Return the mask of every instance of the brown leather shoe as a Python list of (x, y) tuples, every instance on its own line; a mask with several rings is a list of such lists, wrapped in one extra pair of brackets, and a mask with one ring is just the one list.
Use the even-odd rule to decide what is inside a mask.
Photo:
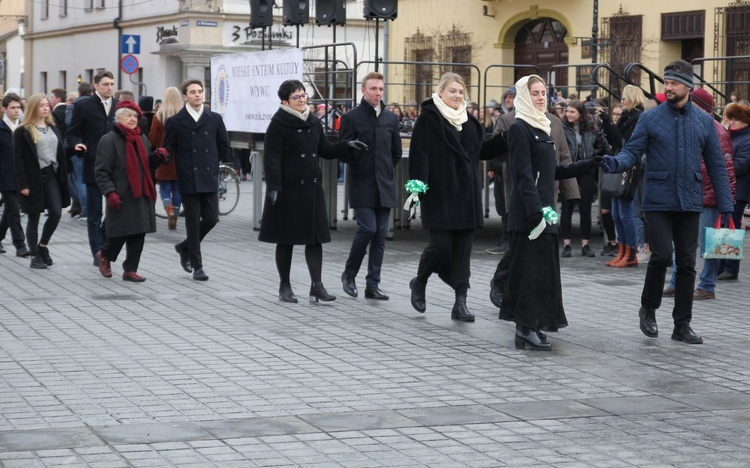
[(694, 300), (704, 300), (715, 299), (715, 294), (700, 289), (696, 289), (694, 292), (693, 297)]
[(106, 278), (112, 278), (111, 266), (111, 262), (106, 258), (102, 254), (100, 250), (96, 255), (96, 259), (98, 263), (99, 270), (102, 276)]
[(675, 289), (670, 287), (668, 287), (663, 290), (663, 297), (674, 297), (675, 295)]

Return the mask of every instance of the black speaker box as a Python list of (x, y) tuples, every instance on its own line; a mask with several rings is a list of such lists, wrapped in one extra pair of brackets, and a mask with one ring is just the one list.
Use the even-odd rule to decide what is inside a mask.
[(283, 0), (283, 25), (306, 25), (309, 21), (310, 4), (309, 0)]
[(365, 19), (377, 19), (375, 18), (390, 20), (395, 20), (397, 17), (398, 7), (398, 0), (364, 0), (364, 11), (363, 15)]
[(345, 0), (316, 0), (316, 23), (319, 25), (344, 25), (346, 22), (346, 9)]
[(270, 26), (273, 24), (273, 0), (250, 0), (250, 28), (260, 28)]

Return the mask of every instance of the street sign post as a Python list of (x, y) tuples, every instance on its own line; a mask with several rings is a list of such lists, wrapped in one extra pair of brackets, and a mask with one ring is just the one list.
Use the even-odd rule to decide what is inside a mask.
[(139, 63), (138, 58), (131, 54), (129, 54), (122, 57), (120, 66), (122, 71), (127, 74), (131, 75), (137, 72), (139, 68)]

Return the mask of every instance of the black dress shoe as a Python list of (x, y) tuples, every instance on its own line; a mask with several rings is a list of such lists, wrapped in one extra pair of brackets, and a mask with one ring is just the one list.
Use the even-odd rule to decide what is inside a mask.
[(47, 265), (42, 258), (38, 255), (36, 256), (31, 257), (30, 266), (31, 269), (46, 269)]
[(639, 311), (640, 323), (640, 328), (643, 333), (647, 336), (653, 338), (658, 337), (658, 328), (655, 317), (655, 309), (648, 309), (642, 306)]
[(702, 344), (703, 342), (702, 337), (694, 333), (689, 324), (686, 325), (676, 326), (673, 331), (671, 338), (672, 340), (681, 341), (685, 342), (689, 344)]
[(7, 252), (5, 248), (2, 245), (2, 243), (0, 243), (0, 254), (5, 254)]
[(468, 309), (466, 305), (466, 295), (460, 295), (456, 297), (456, 300), (452, 309), (451, 318), (457, 320), (464, 322), (475, 322), (475, 317)]
[(416, 277), (411, 280), (409, 284), (411, 291), (411, 304), (416, 311), (423, 313), (426, 311), (426, 300), (425, 296), (426, 292), (426, 283), (423, 283)]
[(193, 271), (190, 261), (189, 252), (181, 247), (181, 243), (177, 243), (179, 244), (175, 244), (175, 250), (179, 255), (180, 259), (180, 263), (182, 267), (185, 271), (189, 273)]
[(53, 265), (53, 261), (49, 253), (49, 249), (46, 247), (42, 247), (40, 244), (38, 247), (38, 253), (47, 266), (51, 266)]
[(24, 245), (16, 250), (16, 257), (18, 257), (25, 258), (30, 256), (31, 254), (30, 250)]
[(517, 324), (515, 336), (515, 347), (518, 349), (527, 349), (545, 351), (551, 351), (552, 345), (541, 338), (540, 333), (546, 340), (546, 336), (542, 333), (532, 329), (518, 325)]
[(503, 294), (499, 287), (496, 285), (494, 280), (492, 280), (490, 285), (491, 289), (489, 297), (493, 305), (499, 308), (503, 307), (502, 306), (502, 300)]
[(320, 301), (326, 302), (335, 301), (337, 296), (329, 294), (322, 283), (318, 282), (319, 283), (312, 283), (311, 286), (309, 296), (309, 301), (312, 303)]
[(347, 276), (345, 272), (341, 276), (342, 285), (344, 292), (348, 295), (352, 297), (358, 297), (358, 292), (354, 278)]
[(291, 287), (289, 284), (281, 284), (279, 290), (279, 299), (284, 302), (293, 303), (298, 303), (298, 300)]
[(376, 287), (377, 288), (365, 288), (365, 298), (369, 299), (382, 300), (389, 300), (389, 296), (385, 294), (380, 290)]
[(197, 267), (193, 272), (193, 279), (199, 281), (206, 281), (210, 278), (209, 277), (202, 268), (203, 267)]

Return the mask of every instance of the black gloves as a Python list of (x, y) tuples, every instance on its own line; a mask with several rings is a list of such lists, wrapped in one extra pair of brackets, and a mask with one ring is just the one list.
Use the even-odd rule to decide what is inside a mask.
[(603, 160), (601, 166), (605, 173), (615, 173), (617, 170), (617, 162), (614, 157), (607, 155), (601, 157)]
[(529, 221), (532, 227), (533, 228), (539, 225), (540, 223), (543, 219), (543, 214), (541, 211), (537, 211), (528, 216)]
[(352, 140), (348, 142), (348, 145), (350, 149), (356, 152), (361, 151), (367, 151), (368, 149), (368, 145), (358, 140)]
[(595, 156), (590, 160), (590, 164), (593, 166), (597, 166), (601, 167), (605, 164), (605, 159), (601, 156)]
[(266, 195), (266, 199), (270, 202), (272, 206), (274, 206), (277, 200), (278, 196), (278, 191), (276, 190), (271, 190), (273, 191), (268, 191)]

